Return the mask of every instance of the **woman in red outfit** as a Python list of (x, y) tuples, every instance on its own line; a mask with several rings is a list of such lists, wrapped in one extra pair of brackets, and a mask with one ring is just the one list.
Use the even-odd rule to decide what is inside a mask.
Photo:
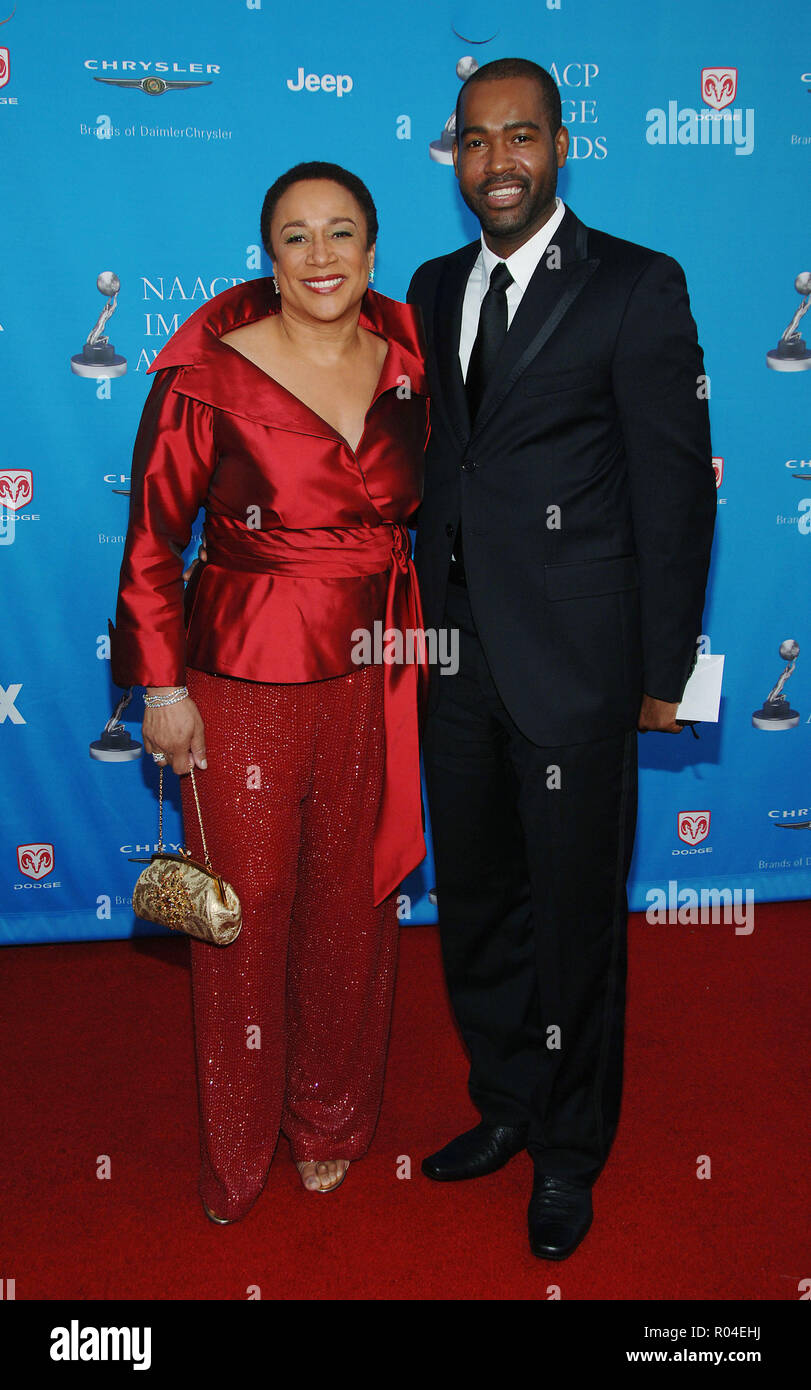
[[(365, 185), (337, 165), (299, 164), (271, 186), (262, 211), (262, 236), (276, 275), (230, 288), (197, 310), (158, 355), (134, 451), (130, 518), (111, 641), (115, 683), (146, 686), (145, 748), (180, 774), (204, 768), (197, 782), (211, 860), (241, 897), (244, 929), (227, 948), (190, 940), (201, 1134), (201, 1198), (210, 1218), (224, 1223), (244, 1216), (262, 1191), (281, 1129), (308, 1190), (332, 1191), (371, 1142), (380, 1105), (396, 961), (398, 885), (425, 854), (420, 801), (417, 706), (424, 665), (358, 665), (358, 630), (422, 628), (406, 523), (420, 502), (429, 410), (414, 310), (369, 290), (378, 227), (374, 205)], [(206, 562), (196, 570), (184, 603), (181, 557), (200, 506), (205, 505)], [(194, 855), (202, 852), (189, 777), (180, 783), (187, 842)]]

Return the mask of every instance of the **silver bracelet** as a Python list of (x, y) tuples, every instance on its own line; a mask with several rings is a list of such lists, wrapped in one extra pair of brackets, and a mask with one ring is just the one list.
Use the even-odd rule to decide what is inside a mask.
[(150, 708), (157, 708), (169, 706), (177, 703), (188, 697), (188, 692), (187, 687), (183, 686), (168, 694), (160, 694), (150, 695), (145, 692), (143, 698), (145, 707)]

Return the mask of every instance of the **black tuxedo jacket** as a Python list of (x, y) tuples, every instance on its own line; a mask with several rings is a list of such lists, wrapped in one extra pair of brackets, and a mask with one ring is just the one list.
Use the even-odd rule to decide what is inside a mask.
[[(475, 421), (470, 421), (458, 353), (463, 295), (480, 247), (478, 241), (420, 266), (412, 280), (407, 299), (422, 309), (432, 404), (424, 496), (418, 516), (415, 555), (427, 628), (442, 626), (449, 561), (458, 522), (462, 519), (469, 598), (480, 638), (501, 699), (521, 731), (536, 744), (581, 743), (635, 728), (643, 692), (665, 701), (679, 701), (693, 662), (701, 621), (716, 505), (703, 361), (682, 270), (674, 259), (585, 227), (568, 208), (521, 301)], [(442, 680), (432, 672), (434, 698)]]

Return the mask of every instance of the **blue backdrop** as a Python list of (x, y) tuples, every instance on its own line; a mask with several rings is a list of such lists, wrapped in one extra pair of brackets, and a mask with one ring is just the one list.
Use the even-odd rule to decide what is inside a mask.
[[(806, 0), (748, 7), (744, 25), (737, 0), (684, 0), (678, 5), (637, 0), (537, 0), (525, 6), (415, 0), (398, 7), (356, 0), (349, 10), (321, 0), (283, 9), (267, 0), (48, 0), (21, 0), (0, 29), (0, 122), (4, 152), (0, 271), (0, 367), (6, 388), (0, 462), (0, 548), (4, 625), (0, 664), (0, 739), (5, 786), (0, 813), (0, 941), (119, 937), (154, 929), (131, 916), (131, 890), (138, 869), (127, 857), (155, 845), (157, 771), (149, 757), (106, 763), (88, 755), (121, 695), (111, 683), (106, 619), (112, 616), (125, 531), (132, 442), (149, 383), (145, 372), (169, 333), (206, 299), (236, 281), (270, 272), (259, 246), (258, 214), (266, 187), (283, 169), (304, 158), (333, 159), (355, 170), (371, 188), (381, 214), (375, 288), (401, 299), (416, 265), (477, 235), (448, 164), (434, 157), (459, 87), (457, 64), (523, 54), (544, 64), (559, 83), (573, 148), (558, 191), (586, 223), (668, 252), (683, 264), (706, 357), (720, 506), (703, 646), (727, 655), (721, 722), (700, 737), (643, 737), (639, 830), (631, 886), (631, 907), (646, 907), (653, 889), (750, 888), (759, 900), (809, 896), (811, 879), (811, 685), (808, 561), (811, 550), (811, 371), (769, 371), (765, 358), (801, 304), (794, 278), (811, 268), (807, 198), (811, 144), (811, 50)], [(109, 299), (96, 286), (105, 270), (121, 285), (106, 331), (127, 369), (106, 377), (80, 375), (70, 366)], [(752, 717), (786, 666), (777, 649), (790, 638), (801, 650), (785, 691), (799, 720), (776, 736), (753, 726)], [(403, 920), (432, 921), (430, 860), (406, 883)], [(138, 694), (122, 718), (137, 739), (142, 708)], [(181, 839), (176, 783), (167, 839)]]

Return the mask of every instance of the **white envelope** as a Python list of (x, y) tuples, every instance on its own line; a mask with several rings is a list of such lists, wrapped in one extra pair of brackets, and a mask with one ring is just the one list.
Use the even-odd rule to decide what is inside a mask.
[(699, 654), (695, 667), (686, 686), (675, 716), (677, 720), (709, 722), (718, 722), (725, 655), (709, 654)]

